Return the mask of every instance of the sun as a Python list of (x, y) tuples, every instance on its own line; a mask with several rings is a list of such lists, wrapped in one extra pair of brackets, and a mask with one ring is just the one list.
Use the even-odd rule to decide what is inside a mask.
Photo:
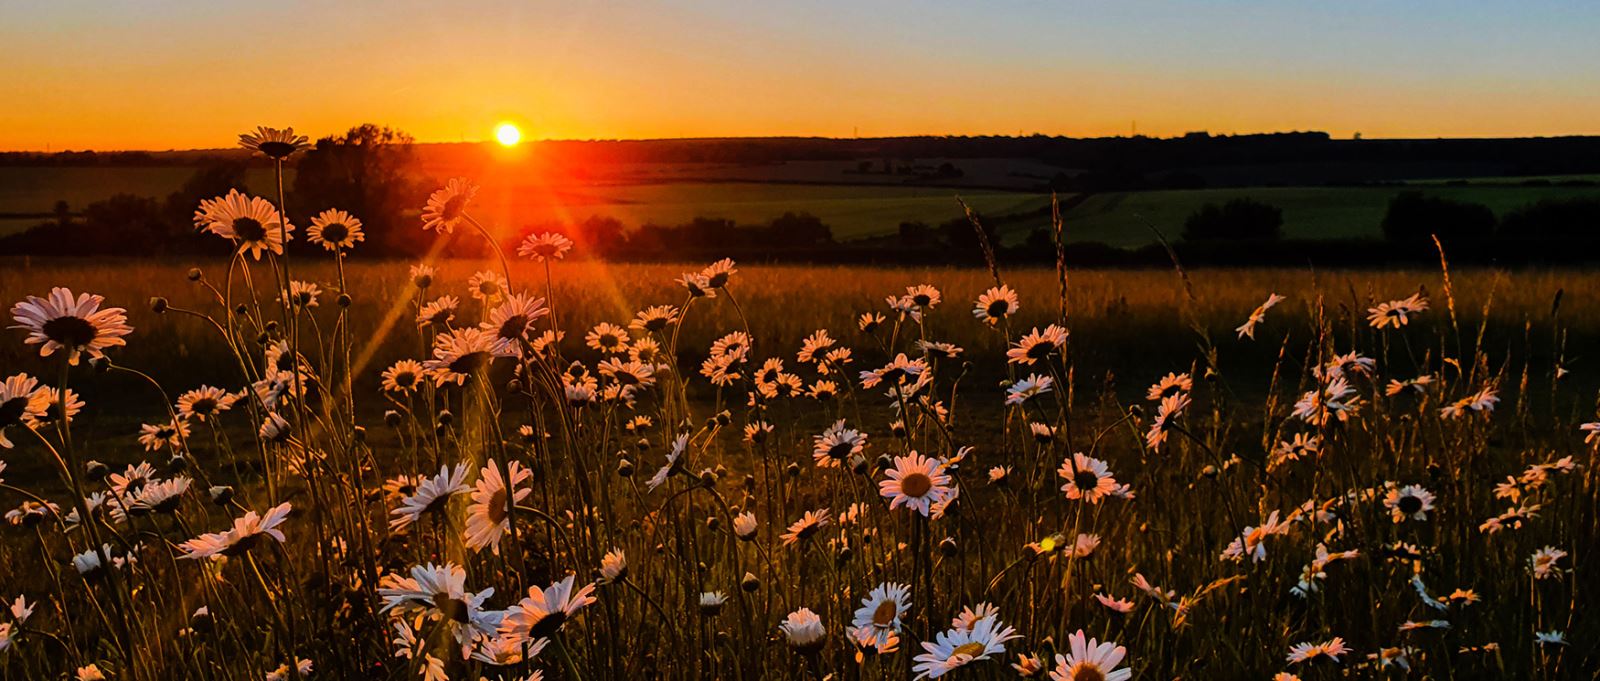
[(508, 122), (502, 122), (495, 127), (495, 137), (500, 144), (505, 147), (514, 147), (521, 141), (522, 134), (518, 127), (512, 123)]

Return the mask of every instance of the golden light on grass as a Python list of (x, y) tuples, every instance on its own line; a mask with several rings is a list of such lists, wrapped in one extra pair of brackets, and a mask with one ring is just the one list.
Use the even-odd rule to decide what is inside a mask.
[(521, 140), (522, 134), (519, 128), (514, 124), (510, 122), (500, 122), (495, 129), (495, 137), (499, 144), (508, 148), (516, 146)]

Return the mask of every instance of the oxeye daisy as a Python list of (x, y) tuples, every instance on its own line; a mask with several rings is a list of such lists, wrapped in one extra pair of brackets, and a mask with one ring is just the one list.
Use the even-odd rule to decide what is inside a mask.
[(431, 265), (424, 263), (409, 266), (409, 277), (411, 282), (417, 289), (422, 290), (429, 288), (432, 284), (436, 271)]
[(13, 448), (13, 443), (6, 437), (6, 431), (13, 426), (30, 424), (33, 420), (43, 417), (47, 408), (48, 394), (39, 388), (38, 380), (25, 374), (15, 374), (0, 382), (0, 447)]
[(1233, 538), (1222, 554), (1222, 558), (1242, 562), (1244, 555), (1249, 555), (1253, 562), (1259, 562), (1266, 559), (1265, 541), (1267, 537), (1287, 533), (1291, 527), (1290, 522), (1280, 522), (1278, 510), (1273, 510), (1261, 526), (1247, 526)]
[(886, 320), (882, 314), (876, 313), (862, 313), (857, 321), (858, 327), (863, 333), (871, 333), (877, 330)]
[(422, 306), (416, 318), (416, 323), (420, 326), (434, 324), (445, 326), (454, 320), (460, 302), (458, 296), (444, 295)]
[(700, 593), (698, 600), (698, 609), (701, 615), (707, 617), (714, 617), (721, 612), (727, 600), (727, 596), (723, 593), (719, 591), (709, 591)]
[(523, 240), (518, 248), (518, 255), (540, 262), (563, 259), (573, 246), (573, 242), (563, 234), (552, 232), (544, 232), (534, 235), (530, 235)]
[(826, 508), (822, 508), (805, 512), (801, 518), (790, 525), (787, 532), (781, 535), (785, 545), (790, 546), (814, 536), (818, 530), (830, 523), (830, 511)]
[(315, 282), (291, 281), (288, 301), (294, 310), (301, 311), (316, 307), (320, 304), (318, 300), (322, 292), (319, 286)]
[(667, 305), (654, 305), (638, 312), (633, 320), (629, 322), (629, 327), (635, 330), (654, 333), (663, 333), (679, 321), (679, 311), (675, 306)]
[(1053, 380), (1051, 377), (1034, 374), (1018, 381), (1007, 389), (1006, 404), (1012, 406), (1021, 405), (1034, 397), (1052, 391)]
[(230, 409), (239, 400), (240, 396), (210, 385), (203, 385), (181, 394), (175, 405), (179, 416), (187, 420), (205, 421)]
[(1147, 392), (1147, 400), (1154, 402), (1160, 402), (1168, 397), (1192, 391), (1193, 382), (1191, 376), (1187, 373), (1169, 373), (1150, 387)]
[(734, 261), (728, 258), (723, 258), (704, 268), (699, 274), (700, 279), (704, 281), (705, 285), (711, 289), (721, 289), (726, 287), (732, 275), (738, 273)]
[[(515, 460), (507, 464), (510, 480), (508, 484), (495, 460), (490, 458), (487, 463), (480, 471), (480, 475), (471, 494), (472, 503), (468, 507), (465, 534), (465, 544), (475, 552), (489, 546), (495, 555), (500, 554), (500, 540), (509, 527), (509, 515), (512, 507), (532, 493), (531, 487), (522, 487), (523, 483), (531, 481), (532, 473)], [(508, 488), (516, 490), (508, 498)]]
[(1370, 326), (1379, 330), (1389, 326), (1398, 329), (1406, 325), (1409, 321), (1410, 317), (1428, 309), (1428, 300), (1419, 293), (1404, 299), (1381, 303), (1368, 310), (1368, 319)]
[(1067, 482), (1060, 487), (1068, 499), (1079, 499), (1095, 505), (1107, 497), (1123, 497), (1128, 495), (1126, 487), (1118, 484), (1104, 461), (1083, 454), (1079, 452), (1064, 460), (1056, 473)]
[(519, 293), (511, 295), (490, 311), (489, 318), (480, 324), (480, 329), (493, 334), (493, 351), (497, 356), (508, 357), (521, 357), (523, 344), (534, 330), (534, 322), (549, 314), (549, 309), (545, 305), (545, 300)]
[(932, 505), (943, 500), (952, 494), (951, 477), (943, 471), (937, 460), (912, 451), (907, 455), (894, 458), (894, 468), (885, 471), (888, 479), (879, 482), (880, 495), (890, 500), (891, 511), (903, 505), (925, 516), (930, 514)]
[(751, 541), (756, 537), (756, 533), (758, 529), (758, 520), (753, 512), (745, 511), (734, 518), (733, 523), (733, 528), (735, 536), (742, 541)]
[(812, 384), (806, 391), (807, 396), (820, 402), (830, 401), (838, 395), (838, 386), (834, 382), (825, 380), (819, 380)]
[(996, 325), (1020, 311), (1020, 305), (1018, 295), (1006, 285), (990, 288), (977, 299), (973, 313), (976, 318), (991, 325)]
[(784, 621), (779, 626), (790, 646), (798, 651), (809, 653), (820, 649), (825, 641), (826, 630), (819, 617), (809, 608), (802, 607), (787, 615)]
[(239, 147), (258, 152), (267, 157), (277, 160), (283, 160), (309, 147), (309, 139), (303, 135), (295, 135), (293, 127), (278, 129), (259, 125), (254, 132), (239, 134)]
[(1099, 604), (1117, 614), (1126, 614), (1132, 611), (1135, 605), (1132, 601), (1121, 599), (1101, 593), (1097, 593), (1093, 596)]
[(602, 322), (590, 330), (585, 337), (586, 345), (591, 348), (609, 354), (621, 354), (627, 351), (630, 338), (627, 330), (622, 327), (606, 322)]
[(30, 419), (37, 425), (47, 425), (55, 422), (63, 417), (69, 424), (77, 416), (85, 405), (76, 392), (70, 389), (66, 390), (64, 401), (62, 391), (47, 386), (39, 388), (37, 398), (44, 406), (43, 413), (36, 416), (28, 414), (25, 418)]
[(847, 427), (845, 420), (840, 419), (820, 435), (814, 436), (813, 457), (816, 465), (820, 467), (840, 467), (853, 456), (863, 453), (867, 443), (867, 435), (861, 431)]
[(249, 252), (254, 259), (259, 260), (263, 252), (282, 255), (285, 240), (292, 240), (294, 225), (284, 220), (277, 208), (265, 199), (246, 195), (234, 189), (224, 196), (212, 200), (204, 216), (206, 230), (221, 237), (234, 240), (242, 252)]
[(426, 374), (423, 364), (414, 360), (401, 360), (382, 372), (382, 386), (384, 390), (405, 394), (415, 391), (421, 384)]
[(1025, 335), (1010, 349), (1005, 353), (1010, 363), (1031, 365), (1056, 353), (1065, 345), (1068, 335), (1066, 330), (1052, 323), (1042, 331), (1035, 326), (1030, 333)]
[(296, 657), (291, 667), (290, 663), (282, 663), (273, 671), (265, 675), (266, 681), (288, 681), (293, 678), (305, 678), (310, 676), (313, 670), (313, 661)]
[(312, 243), (317, 244), (330, 251), (348, 250), (365, 239), (361, 221), (343, 210), (329, 209), (320, 213), (312, 219), (306, 235)]
[(284, 502), (262, 514), (252, 511), (235, 520), (232, 528), (222, 533), (206, 533), (196, 538), (185, 541), (179, 547), (184, 550), (183, 559), (206, 559), (217, 555), (232, 556), (243, 554), (258, 544), (262, 536), (271, 537), (281, 544), (286, 540), (283, 532), (277, 528), (286, 520), (291, 510), (290, 503)]
[(488, 332), (475, 328), (464, 328), (438, 334), (434, 340), (433, 357), (423, 364), (432, 375), (436, 384), (441, 387), (450, 383), (463, 385), (479, 371), (487, 368), (494, 359), (494, 336)]
[[(891, 390), (899, 391), (903, 394), (914, 393), (921, 384), (928, 367), (927, 362), (921, 358), (910, 360), (905, 353), (899, 353), (891, 362), (878, 369), (862, 371), (859, 376), (863, 387), (870, 389), (882, 384), (887, 384)], [(906, 390), (901, 387), (909, 383), (913, 384), (913, 389)]]
[(381, 577), (377, 593), (385, 602), (380, 612), (393, 612), (398, 615), (436, 622), (452, 635), (458, 645), (469, 646), (478, 641), (494, 637), (501, 620), (501, 612), (484, 610), (484, 602), (496, 592), (492, 587), (476, 593), (468, 591), (465, 586), (467, 576), (464, 569), (453, 563), (438, 566), (431, 563), (412, 567), (408, 576), (388, 574)]
[(1350, 652), (1349, 648), (1341, 637), (1336, 637), (1326, 642), (1316, 643), (1303, 642), (1295, 644), (1291, 647), (1286, 659), (1290, 664), (1307, 663), (1314, 663), (1322, 661), (1339, 662), (1339, 657)]
[(626, 555), (621, 549), (613, 548), (602, 557), (599, 573), (601, 584), (609, 584), (617, 582), (625, 577), (628, 569)]
[(870, 640), (878, 649), (887, 646), (890, 638), (900, 631), (902, 618), (909, 612), (911, 603), (908, 585), (893, 583), (882, 583), (861, 600), (862, 606), (854, 611), (853, 624), (858, 636), (858, 640)]
[(923, 284), (907, 287), (907, 293), (905, 297), (912, 306), (920, 310), (926, 310), (936, 306), (942, 301), (942, 296), (938, 289), (930, 285)]
[(445, 186), (431, 194), (422, 212), (423, 228), (445, 234), (452, 233), (454, 229), (465, 217), (465, 210), (478, 191), (478, 187), (464, 178), (451, 178)]
[(1434, 509), (1435, 496), (1424, 488), (1417, 485), (1407, 485), (1403, 487), (1393, 487), (1389, 489), (1383, 501), (1385, 507), (1389, 509), (1393, 521), (1398, 524), (1408, 519), (1423, 521), (1428, 520), (1428, 512)]
[(1093, 638), (1087, 638), (1082, 629), (1068, 636), (1070, 651), (1065, 655), (1055, 655), (1056, 666), (1048, 676), (1053, 681), (1125, 681), (1132, 676), (1132, 669), (1116, 669), (1126, 654), (1126, 649), (1111, 642), (1100, 642)]
[(803, 363), (810, 363), (822, 359), (826, 351), (834, 346), (836, 342), (826, 329), (818, 329), (802, 341), (802, 345), (797, 354), (797, 361)]
[(691, 298), (714, 298), (716, 294), (714, 288), (710, 286), (709, 281), (702, 275), (695, 273), (684, 273), (676, 282), (687, 290)]
[(657, 471), (647, 483), (647, 490), (653, 491), (665, 483), (672, 474), (681, 470), (684, 465), (680, 458), (687, 452), (689, 436), (685, 434), (680, 434), (675, 439), (669, 450), (666, 463)]
[(473, 298), (482, 301), (487, 304), (497, 301), (506, 295), (508, 284), (503, 275), (492, 271), (477, 271), (468, 281), (467, 284)]
[(147, 452), (153, 452), (168, 448), (176, 450), (182, 445), (183, 440), (189, 436), (190, 430), (186, 421), (179, 420), (160, 424), (142, 424), (141, 433), (138, 439)]
[(468, 465), (462, 462), (452, 469), (448, 466), (442, 465), (437, 475), (423, 480), (418, 484), (414, 493), (402, 499), (398, 507), (391, 511), (390, 527), (394, 530), (404, 530), (419, 520), (425, 514), (442, 512), (453, 496), (472, 491), (465, 481), (468, 474)]
[(965, 665), (1006, 653), (1004, 643), (1016, 637), (1013, 628), (1004, 626), (997, 618), (990, 617), (977, 620), (972, 628), (954, 628), (937, 634), (934, 641), (920, 644), (925, 652), (915, 657), (912, 671), (917, 672), (917, 679), (928, 678), (939, 678)]
[(87, 353), (91, 358), (102, 358), (106, 349), (127, 344), (123, 338), (132, 332), (123, 308), (100, 308), (105, 299), (99, 295), (83, 293), (76, 296), (66, 287), (54, 287), (47, 297), (30, 296), (12, 306), (11, 313), (16, 324), (9, 328), (25, 330), (28, 334), (23, 343), (30, 345), (40, 345), (40, 357), (48, 357), (58, 350), (65, 351), (69, 364), (76, 365), (81, 354)]
[(1236, 328), (1238, 338), (1249, 338), (1254, 340), (1255, 327), (1264, 321), (1267, 311), (1287, 298), (1275, 293), (1271, 293), (1266, 301), (1254, 310), (1244, 324)]
[(1530, 559), (1531, 570), (1535, 579), (1543, 579), (1559, 577), (1561, 570), (1557, 563), (1569, 554), (1565, 551), (1552, 546), (1547, 546), (1534, 553)]
[(575, 575), (569, 575), (563, 579), (542, 590), (536, 587), (530, 587), (527, 596), (506, 611), (499, 627), (500, 635), (516, 641), (527, 641), (549, 637), (559, 631), (567, 621), (576, 616), (583, 608), (596, 602), (593, 583), (574, 590)]

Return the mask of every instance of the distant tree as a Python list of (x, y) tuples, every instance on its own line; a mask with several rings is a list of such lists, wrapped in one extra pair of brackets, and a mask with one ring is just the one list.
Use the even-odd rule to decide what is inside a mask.
[(787, 212), (772, 220), (767, 227), (767, 239), (772, 246), (811, 247), (826, 245), (833, 243), (832, 229), (819, 218), (809, 213)]
[(70, 225), (72, 217), (70, 206), (66, 200), (57, 200), (53, 207), (53, 213), (55, 217), (57, 225), (64, 227)]
[(1223, 204), (1207, 203), (1186, 219), (1183, 238), (1188, 241), (1225, 240), (1271, 240), (1281, 237), (1282, 212), (1279, 208), (1247, 198), (1235, 198)]
[(221, 162), (204, 166), (194, 172), (177, 191), (169, 195), (164, 202), (164, 209), (167, 219), (178, 225), (190, 224), (194, 213), (200, 201), (226, 195), (231, 190), (245, 191), (246, 165), (241, 162)]
[[(965, 217), (959, 217), (941, 223), (938, 228), (939, 237), (951, 251), (953, 255), (971, 260), (982, 260), (983, 250), (978, 231), (971, 220)], [(997, 245), (999, 240), (994, 227), (984, 220), (981, 215), (977, 215), (977, 221), (982, 226), (984, 235), (991, 245)]]
[(297, 163), (292, 197), (289, 203), (294, 219), (308, 221), (310, 216), (329, 208), (345, 209), (363, 222), (367, 238), (364, 249), (390, 253), (417, 252), (427, 247), (428, 242), (419, 229), (405, 229), (407, 211), (414, 210), (425, 202), (431, 186), (414, 175), (414, 155), (411, 136), (397, 129), (364, 123), (340, 135), (321, 138)]
[(899, 223), (898, 230), (898, 237), (902, 245), (913, 247), (926, 246), (931, 240), (933, 230), (927, 223), (919, 221), (907, 221)]
[(1574, 240), (1591, 240), (1600, 238), (1600, 197), (1582, 197), (1569, 199), (1546, 199), (1514, 209), (1506, 214), (1500, 224), (1500, 233), (1522, 237), (1535, 237)]
[(1414, 191), (1406, 191), (1391, 198), (1381, 225), (1383, 233), (1388, 240), (1399, 242), (1426, 242), (1436, 233), (1442, 240), (1454, 238), (1481, 238), (1491, 236), (1495, 229), (1496, 219), (1492, 211), (1485, 205), (1430, 196)]

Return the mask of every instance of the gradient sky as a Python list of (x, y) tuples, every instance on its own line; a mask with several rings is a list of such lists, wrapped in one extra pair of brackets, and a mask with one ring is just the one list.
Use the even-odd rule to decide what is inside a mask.
[(238, 133), (259, 124), (286, 126), (317, 137), (368, 121), (398, 126), (424, 141), (488, 140), (497, 120), (515, 120), (530, 138), (631, 138), (756, 135), (1051, 134), (1091, 136), (1139, 133), (1164, 136), (1202, 129), (1216, 133), (1319, 129), (1339, 136), (1402, 137), (1600, 134), (1600, 5), (1588, 2), (1380, 1), (1005, 2), (743, 1), (727, 2), (467, 2), (61, 0), (0, 3), (0, 149), (158, 149), (230, 146)]

